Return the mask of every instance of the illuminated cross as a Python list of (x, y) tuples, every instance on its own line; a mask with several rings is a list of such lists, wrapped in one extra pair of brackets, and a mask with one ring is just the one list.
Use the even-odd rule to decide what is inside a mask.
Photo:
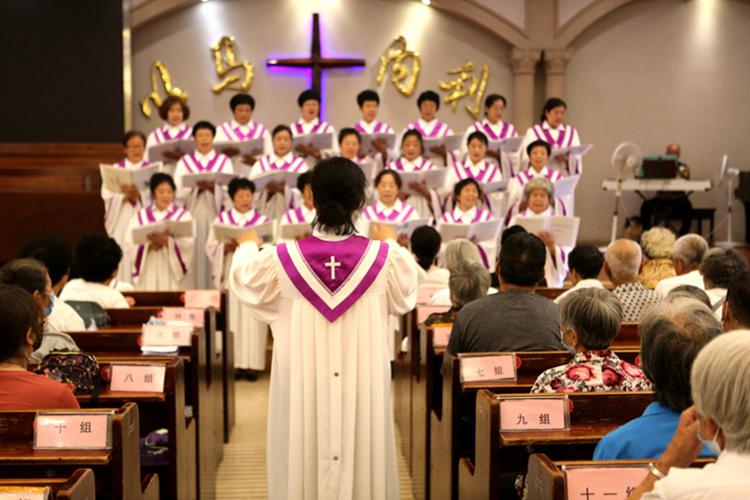
[(367, 64), (364, 59), (341, 58), (326, 58), (322, 57), (321, 52), (319, 19), (319, 13), (313, 13), (313, 29), (311, 45), (311, 57), (301, 58), (268, 59), (265, 64), (269, 67), (283, 67), (312, 68), (312, 88), (321, 96), (321, 89), (322, 71), (326, 69), (354, 67), (363, 67)]
[(336, 269), (337, 267), (341, 267), (342, 264), (340, 262), (336, 262), (335, 257), (331, 255), (330, 260), (330, 261), (324, 264), (325, 267), (329, 267), (330, 269), (331, 275), (331, 279), (334, 280), (336, 279)]

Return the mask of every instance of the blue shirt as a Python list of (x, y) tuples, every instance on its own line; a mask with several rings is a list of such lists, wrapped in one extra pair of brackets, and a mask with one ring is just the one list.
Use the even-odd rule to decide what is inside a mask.
[[(653, 402), (645, 410), (642, 416), (634, 419), (604, 436), (598, 444), (594, 452), (593, 460), (642, 459), (658, 459), (666, 449), (674, 434), (679, 423), (680, 413), (658, 402)], [(700, 457), (716, 457), (704, 446), (701, 452)]]

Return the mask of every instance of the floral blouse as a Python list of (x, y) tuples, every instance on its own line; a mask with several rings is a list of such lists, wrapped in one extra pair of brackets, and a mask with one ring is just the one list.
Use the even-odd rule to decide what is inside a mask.
[(563, 392), (628, 391), (645, 391), (652, 390), (651, 383), (637, 366), (621, 360), (614, 353), (608, 350), (588, 351), (576, 354), (568, 364), (552, 368), (545, 371), (538, 377), (531, 391), (532, 393), (543, 392)]

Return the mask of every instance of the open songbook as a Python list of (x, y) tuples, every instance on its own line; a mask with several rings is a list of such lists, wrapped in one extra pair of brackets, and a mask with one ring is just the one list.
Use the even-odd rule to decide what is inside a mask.
[(552, 148), (550, 158), (555, 158), (556, 156), (569, 154), (575, 156), (579, 155), (582, 156), (586, 154), (593, 146), (592, 144), (582, 144), (584, 145), (566, 147), (560, 148)]
[(189, 173), (182, 176), (182, 186), (188, 188), (196, 188), (199, 182), (206, 181), (213, 182), (220, 185), (226, 185), (238, 175), (234, 173), (218, 172), (201, 172), (197, 173)]
[(529, 217), (517, 216), (515, 220), (516, 224), (521, 226), (529, 232), (533, 234), (538, 234), (542, 232), (549, 232), (553, 236), (555, 244), (562, 247), (575, 247), (579, 230), (580, 218), (563, 216)]
[(263, 154), (264, 142), (262, 137), (254, 139), (250, 139), (245, 141), (226, 141), (216, 142), (214, 145), (214, 149), (219, 152), (225, 154), (225, 150), (235, 149), (239, 151), (238, 155), (241, 156), (247, 155), (256, 156)]
[(448, 135), (439, 138), (423, 137), (424, 155), (426, 158), (440, 156), (432, 151), (432, 148), (440, 146), (445, 146), (447, 151), (459, 150), (461, 146), (462, 137), (458, 135)]
[(425, 226), (430, 224), (430, 218), (422, 218), (403, 222), (379, 221), (370, 221), (370, 237), (373, 237), (372, 233), (374, 224), (381, 224), (393, 227), (398, 235), (405, 235), (410, 238), (415, 229), (419, 227)]
[(333, 133), (329, 132), (324, 133), (315, 133), (294, 135), (293, 140), (293, 147), (300, 145), (311, 145), (319, 150), (329, 150), (334, 148), (334, 138)]
[(110, 192), (122, 193), (121, 185), (135, 185), (139, 191), (148, 190), (151, 176), (156, 173), (160, 172), (163, 164), (160, 161), (155, 163), (151, 163), (144, 167), (137, 170), (130, 170), (112, 165), (108, 164), (99, 164), (100, 172), (102, 179), (102, 183)]
[(297, 179), (304, 172), (296, 172), (285, 170), (272, 170), (251, 178), (256, 187), (256, 192), (265, 190), (268, 184), (272, 182), (275, 183), (283, 182), (287, 187), (296, 187)]
[(148, 147), (148, 159), (152, 162), (158, 161), (175, 163), (177, 159), (168, 158), (164, 156), (164, 152), (171, 152), (179, 149), (179, 156), (195, 152), (195, 142), (191, 139), (186, 139), (180, 140), (166, 142)]
[(282, 224), (280, 227), (280, 238), (286, 240), (296, 240), (308, 235), (312, 234), (312, 228), (310, 223), (304, 222), (305, 223)]
[(435, 169), (412, 172), (398, 172), (402, 180), (402, 190), (405, 194), (412, 195), (417, 193), (410, 187), (410, 183), (415, 182), (420, 182), (425, 181), (428, 188), (431, 189), (438, 189), (444, 186), (447, 178), (448, 170), (447, 168), (433, 168)]
[(374, 133), (370, 134), (361, 134), (361, 150), (367, 153), (371, 154), (375, 152), (375, 150), (372, 144), (373, 141), (379, 139), (385, 139), (387, 150), (393, 150), (395, 146), (396, 138), (395, 133)]
[(488, 149), (494, 150), (499, 149), (504, 153), (513, 154), (517, 153), (523, 141), (523, 137), (518, 136), (518, 137), (507, 138), (498, 140), (489, 140)]
[(480, 222), (471, 224), (455, 223), (439, 223), (437, 229), (444, 241), (449, 241), (460, 238), (470, 239), (474, 238), (478, 241), (494, 240), (499, 232), (502, 222), (501, 220), (489, 220), (491, 221)]
[(480, 183), (481, 188), (483, 194), (489, 194), (495, 192), (503, 192), (507, 190), (508, 180), (500, 180), (496, 181), (487, 183)]
[(559, 198), (565, 198), (571, 196), (575, 193), (575, 189), (580, 179), (580, 174), (566, 177), (559, 180), (554, 184), (555, 196)]
[(212, 223), (215, 239), (225, 242), (238, 239), (244, 234), (251, 230), (255, 230), (259, 237), (267, 242), (273, 240), (273, 221), (269, 221), (269, 222), (246, 227), (224, 224), (217, 222)]
[(132, 231), (133, 242), (136, 244), (149, 244), (148, 236), (152, 234), (168, 232), (173, 238), (189, 237), (193, 236), (193, 224), (191, 220), (180, 221), (170, 220), (163, 220), (158, 222), (146, 225), (134, 227)]

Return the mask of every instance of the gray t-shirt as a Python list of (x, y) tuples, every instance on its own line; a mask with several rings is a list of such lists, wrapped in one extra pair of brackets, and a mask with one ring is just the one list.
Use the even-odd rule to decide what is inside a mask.
[(561, 342), (559, 312), (558, 307), (553, 301), (531, 292), (513, 290), (498, 293), (473, 301), (462, 308), (453, 326), (448, 348), (452, 353), (478, 352), (560, 350), (565, 349)]

